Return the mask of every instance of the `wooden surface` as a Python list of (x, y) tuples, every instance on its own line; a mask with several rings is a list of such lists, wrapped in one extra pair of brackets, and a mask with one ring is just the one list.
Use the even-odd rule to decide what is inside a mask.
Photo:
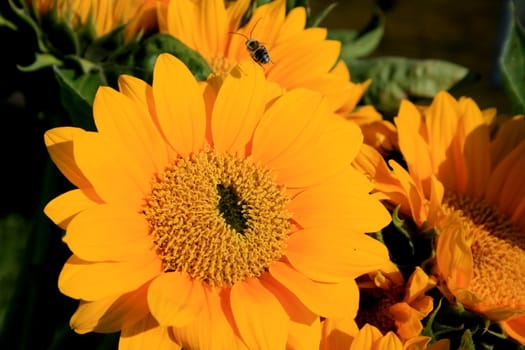
[[(481, 108), (496, 107), (500, 113), (510, 113), (509, 103), (501, 85), (497, 60), (507, 21), (507, 0), (378, 0), (378, 4), (382, 5), (385, 16), (385, 33), (382, 41), (372, 56), (390, 55), (424, 59), (429, 58), (442, 59), (462, 65), (479, 74), (480, 80), (452, 92), (456, 97), (467, 96), (473, 97)], [(376, 0), (340, 0), (335, 8), (320, 26), (331, 28), (362, 29), (370, 19)], [(312, 12), (317, 13), (333, 1), (324, 0), (310, 0)]]

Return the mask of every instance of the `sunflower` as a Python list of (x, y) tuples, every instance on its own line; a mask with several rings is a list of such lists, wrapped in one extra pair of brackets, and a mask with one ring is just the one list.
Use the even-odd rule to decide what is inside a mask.
[(391, 331), (395, 332), (398, 337), (404, 341), (418, 336), (423, 329), (421, 320), (433, 310), (433, 298), (424, 294), (435, 286), (435, 279), (427, 275), (420, 267), (416, 267), (409, 279), (405, 282), (400, 272), (396, 271), (386, 274), (379, 271), (371, 273), (358, 279), (358, 283), (360, 290), (360, 305), (356, 319), (358, 326), (369, 324), (374, 325), (384, 333)]
[(120, 26), (126, 24), (125, 34), (127, 39), (142, 31), (147, 31), (152, 29), (157, 26), (156, 12), (157, 2), (164, 3), (168, 0), (108, 0), (92, 0), (86, 1), (64, 0), (27, 0), (27, 3), (32, 4), (41, 17), (53, 10), (57, 11), (58, 16), (70, 21), (73, 26), (76, 27), (88, 24), (92, 25), (95, 35), (99, 37), (108, 33)]
[(424, 229), (436, 228), (439, 233), (436, 251), (436, 273), (439, 277), (441, 290), (451, 301), (455, 301), (495, 322), (499, 322), (506, 333), (525, 345), (525, 250), (525, 203), (524, 198), (525, 190), (521, 178), (525, 168), (525, 123), (522, 116), (517, 116), (502, 123), (495, 136), (491, 138), (491, 129), (488, 121), (494, 118), (494, 110), (482, 112), (472, 99), (467, 98), (455, 99), (446, 92), (439, 92), (429, 107), (417, 107), (406, 100), (402, 103), (395, 121), (398, 130), (400, 150), (406, 160), (408, 171), (393, 161), (389, 161), (392, 171), (385, 164), (378, 153), (365, 145), (354, 164), (374, 179), (378, 197), (397, 205)]
[(443, 339), (429, 346), (430, 337), (420, 336), (415, 337), (405, 342), (402, 341), (394, 332), (390, 331), (384, 334), (377, 328), (369, 324), (366, 324), (360, 328), (351, 320), (338, 321), (328, 320), (323, 321), (323, 335), (320, 350), (403, 350), (448, 350), (450, 347), (450, 341)]
[(46, 132), (45, 141), (52, 158), (62, 172), (77, 188), (54, 199), (45, 207), (45, 213), (66, 231), (64, 239), (73, 254), (63, 267), (58, 282), (61, 292), (81, 302), (71, 321), (72, 328), (79, 333), (121, 331), (120, 345), (124, 348), (155, 342), (160, 348), (267, 349), (313, 349), (318, 346), (321, 332), (319, 317), (337, 317), (358, 306), (358, 291), (355, 278), (371, 271), (392, 268), (386, 248), (363, 232), (379, 230), (389, 222), (390, 216), (382, 204), (370, 195), (371, 182), (349, 166), (363, 139), (356, 124), (346, 122), (330, 111), (324, 97), (307, 89), (295, 89), (275, 97), (258, 64), (247, 62), (232, 70), (220, 86), (206, 82), (198, 83), (180, 60), (163, 53), (156, 61), (152, 86), (130, 76), (120, 76), (119, 92), (107, 87), (99, 88), (93, 109), (97, 133), (66, 126)]
[(170, 2), (164, 6), (159, 6), (159, 21), (160, 31), (172, 35), (203, 56), (217, 75), (225, 75), (238, 63), (244, 60), (251, 60), (247, 44), (247, 38), (253, 38), (265, 47), (271, 60), (268, 64), (262, 64), (267, 79), (277, 83), (285, 89), (303, 87), (318, 91), (327, 97), (331, 109), (343, 113), (350, 111), (356, 106), (370, 82), (355, 84), (350, 81), (350, 75), (346, 66), (342, 61), (338, 61), (341, 45), (339, 41), (326, 39), (327, 30), (323, 28), (305, 28), (306, 20), (306, 8), (297, 6), (286, 14), (286, 0), (272, 1), (255, 9), (247, 23), (241, 26), (243, 18), (250, 4), (250, 0), (240, 0), (226, 3), (222, 0), (180, 0)]

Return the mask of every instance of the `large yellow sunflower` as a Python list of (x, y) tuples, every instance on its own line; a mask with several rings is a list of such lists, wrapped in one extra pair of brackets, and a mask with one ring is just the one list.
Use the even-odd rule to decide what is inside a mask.
[(262, 65), (267, 79), (277, 83), (286, 89), (303, 87), (318, 91), (328, 98), (328, 102), (332, 110), (346, 113), (355, 107), (369, 83), (357, 84), (352, 83), (346, 65), (338, 59), (341, 45), (339, 41), (326, 40), (327, 29), (323, 28), (305, 28), (307, 10), (303, 7), (296, 7), (286, 14), (286, 0), (277, 0), (256, 8), (248, 22), (240, 28), (241, 21), (250, 3), (250, 0), (240, 0), (229, 2), (222, 0), (180, 0), (170, 2), (165, 6), (159, 6), (159, 20), (160, 30), (173, 36), (201, 54), (207, 61), (215, 73), (221, 75), (226, 74), (238, 63), (244, 60), (251, 60), (246, 44), (246, 38), (254, 38), (266, 48), (271, 59), (270, 63)]
[(160, 344), (158, 348), (213, 349), (315, 349), (320, 344), (320, 317), (338, 317), (358, 307), (357, 276), (379, 269), (392, 269), (387, 250), (382, 244), (363, 233), (381, 228), (391, 220), (386, 209), (369, 194), (371, 183), (349, 166), (363, 141), (359, 128), (332, 113), (322, 95), (305, 89), (295, 89), (276, 97), (264, 77), (262, 68), (250, 61), (234, 69), (219, 88), (209, 83), (198, 84), (185, 66), (173, 56), (162, 54), (156, 62), (152, 86), (130, 76), (121, 76), (119, 92), (105, 86), (99, 89), (94, 102), (94, 116), (98, 132), (88, 132), (77, 128), (63, 127), (47, 131), (45, 138), (51, 157), (65, 176), (78, 188), (57, 197), (46, 206), (45, 213), (66, 231), (64, 239), (73, 253), (60, 274), (59, 287), (63, 293), (81, 302), (70, 323), (78, 333), (121, 331), (120, 347), (126, 349), (141, 344)]
[(102, 36), (110, 32), (119, 26), (125, 24), (126, 26), (125, 32), (127, 39), (141, 31), (145, 31), (153, 29), (157, 24), (156, 14), (157, 3), (167, 3), (168, 0), (92, 0), (85, 1), (68, 0), (26, 0), (29, 4), (33, 4), (40, 15), (44, 15), (55, 8), (59, 16), (68, 19), (73, 26), (84, 25), (88, 23), (92, 25), (97, 36)]
[(429, 107), (417, 107), (406, 101), (402, 103), (395, 121), (398, 131), (400, 149), (407, 164), (408, 171), (390, 160), (391, 172), (378, 154), (370, 147), (364, 146), (355, 164), (374, 179), (379, 197), (400, 205), (402, 210), (411, 216), (418, 225), (426, 229), (437, 228), (439, 232), (437, 244), (437, 274), (441, 281), (441, 288), (446, 296), (461, 303), (466, 307), (500, 323), (506, 333), (525, 345), (525, 230), (525, 189), (522, 178), (525, 168), (525, 122), (522, 116), (517, 116), (501, 124), (495, 137), (491, 139), (491, 131), (487, 121), (493, 118), (493, 110), (484, 114), (471, 99), (463, 98), (457, 100), (445, 92), (440, 92)]

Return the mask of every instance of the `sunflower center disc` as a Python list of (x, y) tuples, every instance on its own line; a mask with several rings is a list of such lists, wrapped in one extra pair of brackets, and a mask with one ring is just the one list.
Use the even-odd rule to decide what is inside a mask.
[(190, 157), (179, 158), (161, 173), (154, 183), (143, 212), (151, 228), (151, 234), (165, 271), (185, 271), (192, 277), (213, 286), (233, 285), (236, 281), (259, 276), (265, 271), (270, 263), (281, 257), (290, 226), (290, 215), (287, 209), (289, 199), (284, 189), (276, 184), (269, 171), (262, 169), (248, 160), (231, 155), (217, 153), (213, 151), (203, 151)]
[(444, 207), (447, 216), (454, 215), (459, 218), (466, 236), (466, 241), (470, 243), (470, 248), (472, 253), (474, 274), (469, 289), (479, 298), (490, 305), (498, 305), (510, 307), (523, 307), (525, 303), (525, 296), (523, 292), (525, 288), (525, 239), (521, 230), (515, 226), (504, 216), (486, 202), (455, 194), (447, 194)]

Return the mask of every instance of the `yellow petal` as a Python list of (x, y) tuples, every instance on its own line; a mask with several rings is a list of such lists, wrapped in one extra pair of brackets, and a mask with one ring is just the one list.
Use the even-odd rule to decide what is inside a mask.
[(285, 254), (293, 267), (311, 279), (322, 282), (333, 283), (342, 282), (369, 272), (381, 269), (390, 270), (392, 265), (386, 247), (378, 241), (364, 234), (352, 234), (343, 229), (334, 229), (326, 230), (322, 228), (312, 228), (293, 233), (288, 239)]
[(293, 198), (288, 208), (293, 214), (293, 219), (299, 223), (303, 228), (307, 228), (329, 224), (331, 226), (345, 227), (355, 233), (375, 232), (385, 227), (391, 220), (391, 216), (381, 203), (367, 193), (372, 184), (362, 175), (350, 168), (317, 186), (310, 187)]
[(80, 128), (66, 127), (59, 127), (47, 131), (44, 136), (45, 143), (51, 158), (66, 178), (77, 187), (81, 188), (92, 187), (89, 181), (78, 167), (76, 163), (73, 148), (73, 138), (86, 132)]
[(72, 190), (62, 194), (50, 201), (44, 208), (44, 213), (57, 225), (64, 229), (67, 227), (72, 217), (80, 212), (96, 205), (100, 203), (100, 200), (93, 190), (85, 189), (81, 190), (76, 188), (76, 190)]
[(73, 255), (65, 264), (60, 274), (58, 285), (61, 292), (75, 299), (82, 299), (86, 301), (93, 301), (121, 293), (126, 293), (136, 289), (161, 272), (161, 264), (157, 259), (151, 260), (140, 260), (129, 262), (109, 262), (93, 263), (84, 261)]
[(339, 319), (326, 319), (323, 321), (322, 338), (319, 350), (347, 350), (349, 349), (354, 337), (359, 331), (353, 315), (352, 317), (346, 317)]
[(286, 343), (288, 334), (288, 317), (276, 298), (257, 279), (253, 278), (235, 283), (231, 290), (231, 306), (236, 325), (244, 341), (250, 349), (283, 349)]
[(194, 321), (187, 325), (182, 327), (173, 327), (172, 329), (175, 337), (185, 349), (213, 350), (216, 349), (247, 350), (239, 335), (232, 315), (229, 294), (230, 290), (227, 288), (217, 289), (205, 288), (205, 302), (200, 313)]
[(274, 262), (269, 269), (270, 275), (274, 278), (291, 292), (312, 311), (318, 315), (329, 318), (339, 318), (348, 315), (356, 315), (359, 304), (359, 291), (354, 280), (350, 280), (340, 283), (322, 283), (313, 281), (298, 272), (287, 264), (280, 262)]
[(261, 282), (279, 301), (281, 305), (289, 317), (289, 331), (287, 343), (287, 349), (305, 349), (318, 350), (318, 345), (320, 341), (321, 333), (321, 328), (319, 315), (309, 310), (297, 297), (294, 293), (283, 286), (279, 283), (269, 274), (264, 274), (258, 278)]
[(390, 331), (384, 336), (375, 344), (374, 349), (381, 350), (404, 350), (403, 345), (401, 341), (396, 334)]
[(63, 239), (75, 255), (84, 260), (91, 261), (129, 261), (138, 258), (156, 257), (153, 241), (149, 234), (149, 226), (144, 216), (122, 206), (111, 204), (106, 204), (93, 207), (83, 211), (73, 218)]
[(159, 326), (152, 316), (148, 314), (148, 316), (131, 326), (122, 329), (119, 344), (119, 350), (138, 350), (145, 349), (168, 350), (180, 350), (181, 346), (176, 343), (170, 334), (168, 328)]
[(130, 326), (141, 320), (149, 314), (146, 298), (147, 284), (137, 290), (125, 294), (108, 297), (100, 300), (87, 302), (81, 301), (78, 308), (73, 315), (70, 322), (71, 327), (78, 333), (82, 334), (93, 331), (103, 333), (110, 333), (119, 331), (123, 328)]
[(381, 332), (375, 327), (368, 324), (365, 324), (359, 331), (356, 335), (351, 345), (350, 350), (373, 349), (373, 345), (376, 341), (382, 337)]
[(183, 326), (195, 319), (203, 307), (205, 302), (204, 291), (200, 282), (189, 278), (186, 274), (179, 272), (168, 272), (162, 274), (153, 280), (148, 290), (148, 304), (152, 314), (161, 326)]
[(204, 146), (206, 115), (200, 88), (192, 74), (182, 62), (170, 54), (160, 54), (157, 59), (154, 69), (153, 78), (153, 92), (157, 114), (162, 133), (169, 144), (180, 154), (190, 154), (199, 150)]
[(266, 82), (263, 75), (262, 69), (254, 62), (246, 62), (235, 69), (232, 72), (225, 80), (219, 91), (213, 110), (211, 124), (214, 147), (217, 151), (222, 152), (237, 153), (241, 155), (245, 155), (248, 142), (252, 139), (254, 128), (262, 117), (266, 101)]
[(144, 174), (140, 169), (140, 164), (134, 161), (131, 157), (120, 154), (115, 147), (111, 140), (98, 133), (85, 133), (75, 138), (74, 145), (74, 153), (77, 164), (83, 173), (89, 180), (95, 190), (104, 202), (110, 203), (124, 203), (131, 208), (138, 210), (143, 205), (143, 200), (150, 189), (150, 182), (153, 174)]

